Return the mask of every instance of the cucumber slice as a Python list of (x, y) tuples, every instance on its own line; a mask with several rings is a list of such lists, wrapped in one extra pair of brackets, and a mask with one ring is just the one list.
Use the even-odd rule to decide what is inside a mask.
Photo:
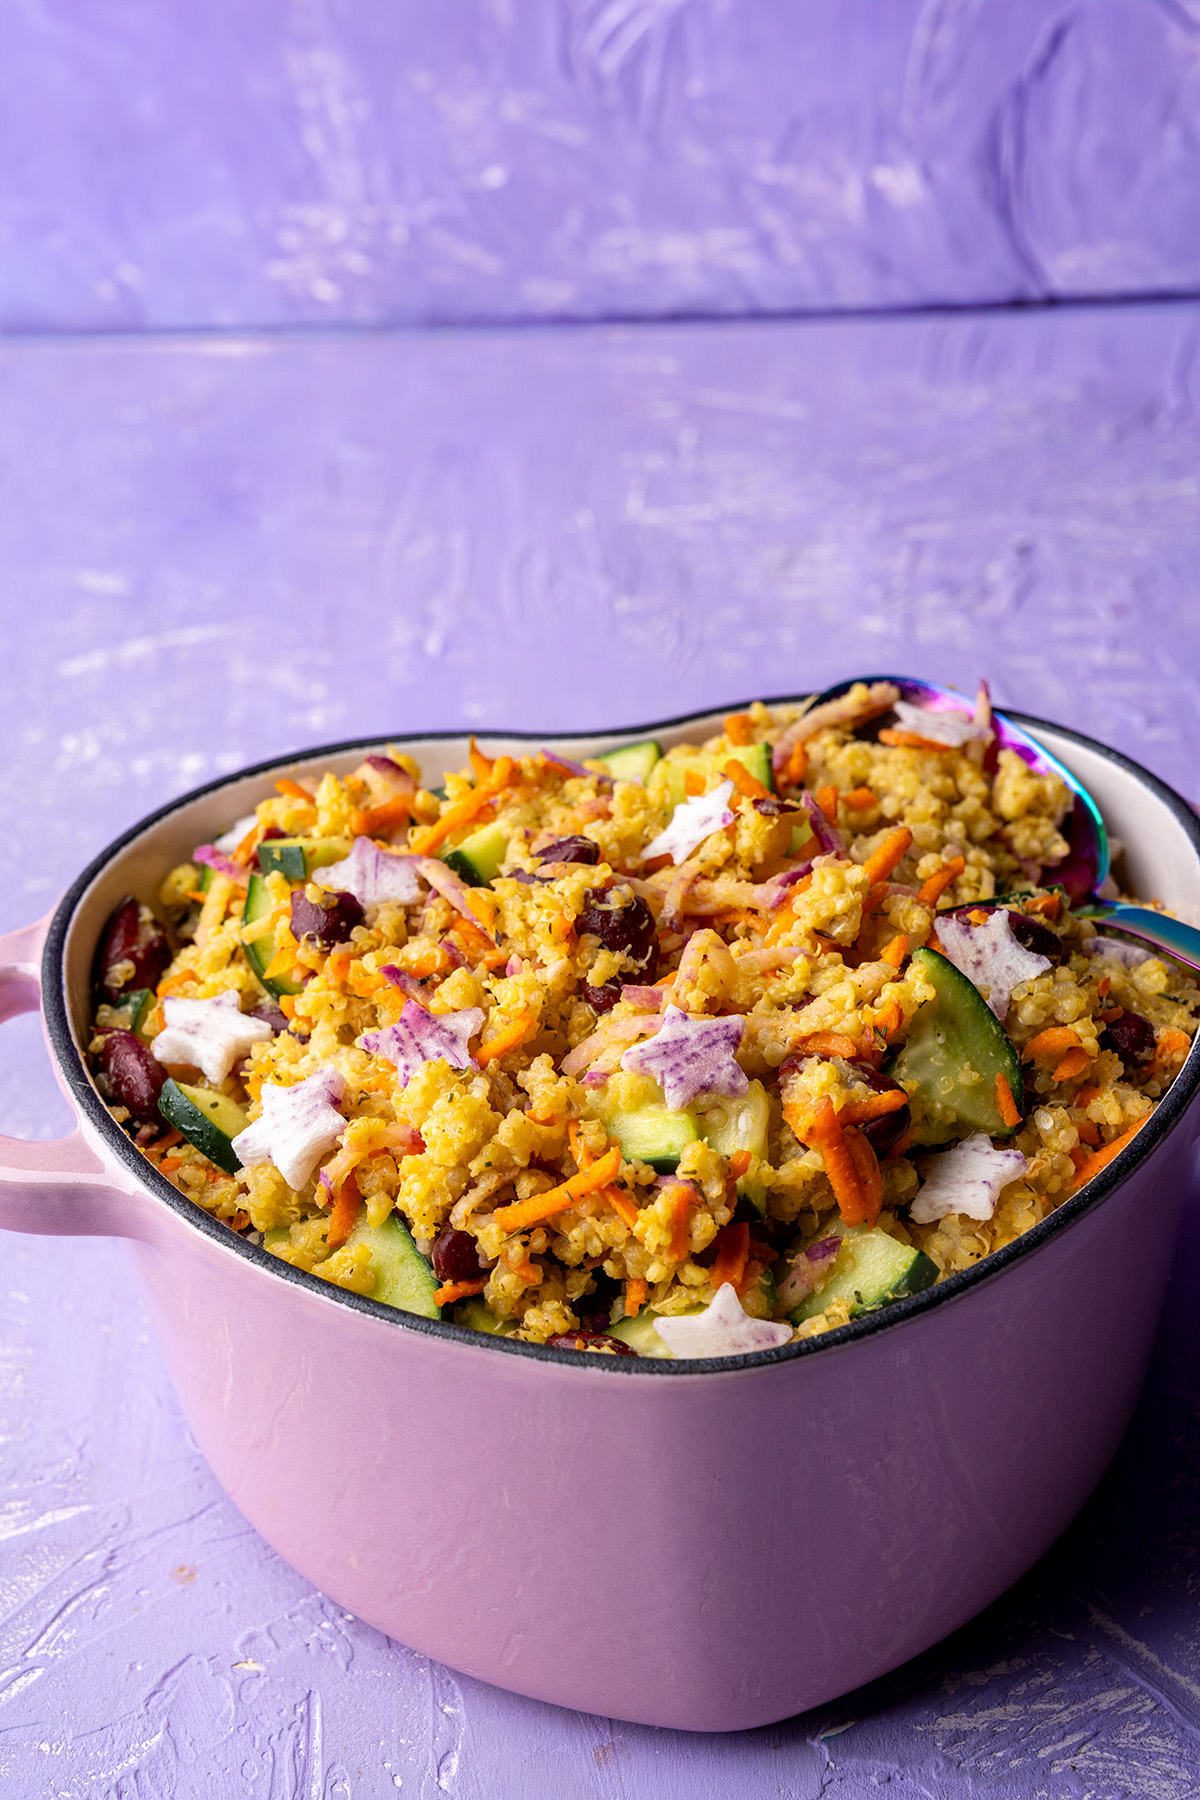
[(1004, 1075), (1018, 1110), (1023, 1107), (1023, 1080), (1018, 1054), (977, 988), (943, 955), (926, 947), (913, 952), (936, 995), (918, 1011), (897, 1054), (889, 1060), (885, 1070), (910, 1092), (913, 1119), (912, 1144), (923, 1146), (941, 1144), (980, 1130), (992, 1137), (1007, 1137), (1020, 1127), (1005, 1125), (996, 1098), (996, 1075)]
[(257, 849), (257, 857), (261, 874), (281, 873), (291, 881), (306, 881), (314, 869), (344, 860), (350, 855), (352, 844), (349, 839), (335, 838), (320, 839), (282, 838), (261, 842)]
[(697, 751), (675, 758), (668, 758), (663, 768), (670, 804), (677, 805), (686, 798), (686, 779), (689, 774), (697, 776), (707, 785), (712, 778), (723, 779), (723, 767), (730, 759), (741, 763), (770, 793), (774, 792), (771, 748), (766, 743), (734, 747), (721, 754)]
[[(387, 1305), (425, 1317), (441, 1319), (441, 1309), (433, 1299), (438, 1283), (430, 1266), (418, 1251), (408, 1230), (398, 1216), (393, 1214), (379, 1226), (371, 1227), (364, 1214), (348, 1236), (345, 1248), (366, 1244), (371, 1253), (371, 1265), (375, 1278), (375, 1287), (370, 1297)], [(273, 1252), (280, 1243), (290, 1240), (287, 1226), (268, 1229), (263, 1235), (264, 1247)]]
[(142, 1027), (154, 1006), (156, 997), (153, 989), (143, 988), (124, 995), (119, 1006), (110, 1008), (110, 1024), (147, 1036)]
[(162, 1116), (215, 1165), (231, 1175), (243, 1167), (232, 1149), (232, 1140), (248, 1127), (250, 1122), (245, 1112), (236, 1102), (216, 1092), (167, 1079), (157, 1103)]
[(851, 1318), (931, 1286), (939, 1275), (937, 1264), (923, 1252), (902, 1244), (878, 1228), (844, 1227), (839, 1222), (821, 1230), (818, 1236), (841, 1235), (844, 1241), (831, 1273), (820, 1292), (807, 1295), (787, 1316), (794, 1326), (823, 1312), (834, 1299), (849, 1300)]
[(517, 1329), (517, 1321), (511, 1318), (502, 1320), (496, 1317), (480, 1296), (476, 1296), (459, 1302), (455, 1307), (452, 1314), (453, 1322), (465, 1328), (493, 1335), (514, 1335)]
[(684, 1148), (701, 1136), (692, 1111), (672, 1111), (666, 1107), (660, 1085), (647, 1076), (619, 1073), (610, 1078), (603, 1093), (589, 1111), (603, 1122), (610, 1138), (619, 1142), (624, 1160), (646, 1162), (659, 1173), (674, 1173)]
[[(243, 946), (247, 960), (258, 979), (267, 992), (275, 996), (297, 994), (301, 989), (301, 983), (284, 976), (267, 977), (265, 972), (276, 955), (277, 948), (274, 933), (269, 933)], [(243, 924), (254, 923), (270, 915), (273, 910), (273, 904), (266, 879), (260, 875), (250, 875), (242, 917)]]
[(756, 1174), (756, 1166), (767, 1161), (771, 1103), (761, 1081), (753, 1080), (746, 1095), (707, 1101), (696, 1108), (700, 1134), (715, 1151), (727, 1158), (739, 1151), (749, 1152), (752, 1158), (750, 1167), (737, 1183), (737, 1193), (748, 1201), (761, 1216), (766, 1216), (766, 1186)]
[(499, 871), (508, 851), (509, 828), (495, 820), (472, 833), (454, 848), (443, 853), (442, 861), (470, 886), (487, 886)]
[(626, 1344), (639, 1355), (655, 1359), (674, 1360), (674, 1355), (655, 1329), (655, 1322), (660, 1315), (644, 1307), (635, 1317), (623, 1319), (607, 1328), (607, 1334)]
[(613, 780), (620, 780), (644, 785), (650, 772), (662, 757), (661, 747), (656, 741), (648, 740), (609, 751), (604, 755), (589, 760), (600, 764)]

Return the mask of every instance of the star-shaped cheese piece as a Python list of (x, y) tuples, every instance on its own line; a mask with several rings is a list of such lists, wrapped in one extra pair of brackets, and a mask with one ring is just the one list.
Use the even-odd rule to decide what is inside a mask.
[(668, 1109), (677, 1112), (701, 1096), (736, 1096), (748, 1091), (748, 1079), (734, 1058), (745, 1030), (745, 1019), (740, 1014), (714, 1018), (694, 1017), (673, 1004), (666, 1006), (662, 1024), (654, 1037), (631, 1046), (621, 1057), (622, 1068), (649, 1075), (660, 1082)]
[(241, 1013), (237, 993), (229, 991), (208, 999), (172, 997), (163, 1000), (164, 1028), (149, 1045), (158, 1062), (198, 1066), (210, 1082), (220, 1083), (254, 1043), (268, 1040), (276, 1034), (265, 1020)]
[(683, 863), (708, 836), (733, 822), (734, 815), (728, 804), (733, 788), (732, 781), (726, 780), (710, 793), (683, 801), (677, 805), (666, 828), (647, 844), (642, 853), (642, 860), (668, 854), (676, 865)]
[(977, 924), (953, 914), (940, 914), (936, 920), (937, 937), (945, 956), (977, 987), (988, 987), (987, 1004), (1000, 1021), (1006, 1017), (1012, 991), (1021, 982), (1031, 979), (1051, 967), (1050, 960), (1025, 948), (1014, 938), (1009, 911), (1001, 907), (990, 913), (985, 923)]
[(418, 899), (421, 891), (414, 857), (384, 852), (367, 837), (356, 837), (349, 855), (340, 861), (314, 869), (311, 878), (317, 885), (330, 890), (350, 893), (364, 907), (377, 905), (385, 901), (408, 904)]
[(685, 1359), (718, 1357), (746, 1354), (779, 1347), (792, 1337), (791, 1325), (752, 1318), (745, 1313), (731, 1284), (723, 1283), (709, 1306), (702, 1313), (657, 1319), (654, 1323), (655, 1329), (675, 1357)]
[(919, 1224), (932, 1223), (951, 1214), (961, 1214), (983, 1222), (992, 1219), (1001, 1189), (1027, 1172), (1028, 1165), (1023, 1153), (1014, 1149), (997, 1149), (985, 1133), (975, 1133), (920, 1166), (925, 1180), (910, 1209), (912, 1219)]
[(357, 1041), (358, 1047), (394, 1063), (406, 1084), (426, 1062), (443, 1059), (453, 1068), (461, 1070), (477, 1066), (468, 1049), (469, 1039), (480, 1031), (485, 1016), (481, 1008), (467, 1008), (435, 1017), (411, 997), (406, 1003), (396, 1024), (363, 1035)]
[(264, 1083), (260, 1093), (261, 1117), (231, 1141), (233, 1151), (245, 1167), (271, 1161), (290, 1187), (297, 1192), (305, 1186), (322, 1156), (339, 1140), (347, 1124), (337, 1105), (345, 1090), (345, 1077), (337, 1070), (327, 1065), (294, 1086)]

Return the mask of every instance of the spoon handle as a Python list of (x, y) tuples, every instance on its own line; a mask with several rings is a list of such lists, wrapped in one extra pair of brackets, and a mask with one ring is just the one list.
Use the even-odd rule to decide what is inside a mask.
[(1077, 913), (1122, 934), (1159, 949), (1195, 969), (1200, 970), (1200, 929), (1157, 911), (1120, 902), (1097, 901), (1077, 909)]

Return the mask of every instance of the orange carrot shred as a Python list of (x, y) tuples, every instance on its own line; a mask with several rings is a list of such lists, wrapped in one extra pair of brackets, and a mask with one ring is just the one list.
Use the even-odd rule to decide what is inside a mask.
[(450, 807), (433, 823), (417, 834), (409, 843), (413, 854), (428, 855), (459, 827), (474, 819), (510, 783), (515, 767), (512, 757), (502, 756), (497, 759), (487, 780), (479, 782), (471, 793)]
[(727, 1283), (739, 1290), (749, 1255), (749, 1223), (731, 1222), (720, 1229), (715, 1239), (716, 1255), (709, 1271), (711, 1284), (714, 1290)]
[(481, 1044), (475, 1059), (481, 1068), (497, 1057), (518, 1046), (535, 1033), (538, 1027), (538, 1016), (530, 1011), (519, 1015), (498, 1031), (492, 1038)]
[(624, 1311), (627, 1318), (635, 1318), (647, 1301), (648, 1286), (644, 1278), (630, 1278), (625, 1281), (624, 1296)]
[(748, 1172), (752, 1159), (752, 1153), (747, 1150), (741, 1149), (733, 1152), (729, 1158), (729, 1171), (734, 1180), (739, 1180)]
[(1111, 988), (1111, 977), (1105, 976), (1097, 983), (1097, 991), (1098, 997), (1102, 999), (1106, 997)]
[(687, 1183), (680, 1183), (668, 1190), (672, 1231), (666, 1254), (671, 1260), (677, 1263), (686, 1259), (689, 1248), (688, 1213), (693, 1191)]
[(860, 1125), (900, 1109), (908, 1104), (908, 1096), (902, 1089), (896, 1088), (879, 1093), (873, 1093), (862, 1099), (851, 1099), (840, 1110), (839, 1117), (844, 1127)]
[(296, 1015), (295, 996), (281, 995), (278, 1000), (279, 1008), (288, 1019), (294, 1019)]
[(799, 741), (793, 748), (786, 764), (780, 773), (780, 785), (795, 788), (800, 786), (807, 771), (808, 763), (808, 753), (806, 745)]
[(620, 1147), (615, 1145), (585, 1171), (581, 1171), (563, 1183), (543, 1194), (497, 1209), (493, 1217), (507, 1233), (522, 1230), (568, 1208), (572, 1201), (609, 1184), (619, 1172), (621, 1160)]
[(326, 1241), (327, 1248), (331, 1253), (344, 1245), (351, 1233), (362, 1205), (361, 1196), (353, 1170), (343, 1181), (330, 1211), (329, 1224)]
[(1094, 1122), (1084, 1119), (1078, 1123), (1076, 1127), (1080, 1140), (1093, 1148), (1099, 1148), (1101, 1140), (1098, 1127)]
[(880, 954), (882, 961), (886, 962), (898, 971), (901, 967), (908, 953), (909, 943), (907, 935), (901, 935), (892, 939)]
[(314, 797), (310, 792), (296, 782), (286, 778), (277, 781), (275, 785), (276, 791), (284, 796), (300, 800), (310, 805), (315, 804)]
[(473, 735), (470, 741), (470, 760), (477, 782), (485, 782), (491, 777), (494, 767), (494, 760), (489, 758), (479, 749)]
[(855, 811), (867, 810), (878, 805), (878, 796), (868, 787), (858, 787), (842, 796), (842, 803), (848, 810)]
[(1150, 1115), (1148, 1114), (1130, 1126), (1115, 1139), (1103, 1148), (1092, 1153), (1077, 1167), (1074, 1188), (1079, 1187), (1099, 1174), (1131, 1140)]
[(1048, 1059), (1073, 1048), (1081, 1047), (1081, 1038), (1072, 1028), (1064, 1026), (1052, 1026), (1040, 1031), (1026, 1046), (1022, 1054), (1023, 1061)]
[(881, 1209), (883, 1192), (882, 1177), (877, 1156), (872, 1146), (859, 1130), (851, 1127), (844, 1130), (843, 1137), (846, 1150), (854, 1167), (863, 1196), (865, 1211), (861, 1220), (847, 1220), (852, 1223), (862, 1222), (869, 1227), (876, 1223)]
[(406, 822), (413, 814), (415, 796), (400, 794), (374, 807), (354, 810), (351, 814), (350, 823), (352, 833), (357, 836), (376, 836)]
[(811, 1055), (849, 1059), (857, 1058), (861, 1052), (861, 1047), (857, 1042), (842, 1034), (826, 1031), (807, 1034), (795, 1041), (791, 1047), (792, 1053), (803, 1056)]
[(870, 1210), (868, 1195), (864, 1192), (857, 1167), (831, 1099), (826, 1094), (815, 1111), (792, 1126), (801, 1140), (820, 1153), (843, 1220), (849, 1224), (863, 1223)]
[(186, 1159), (182, 1156), (168, 1155), (163, 1158), (158, 1165), (161, 1173), (168, 1175), (184, 1165)]
[(926, 906), (935, 906), (941, 895), (965, 869), (965, 857), (959, 856), (946, 863), (923, 883), (919, 891), (919, 898)]
[(744, 797), (752, 800), (768, 797), (769, 790), (753, 776), (744, 764), (735, 758), (731, 758), (723, 765), (722, 774), (733, 782), (736, 789)]
[(685, 794), (689, 797), (698, 797), (703, 794), (705, 787), (704, 777), (694, 770), (687, 770), (684, 776), (684, 784)]
[(1089, 1066), (1092, 1059), (1088, 1052), (1082, 1047), (1068, 1049), (1066, 1054), (1055, 1067), (1052, 1078), (1055, 1083), (1073, 1079)]
[(460, 1299), (479, 1295), (486, 1287), (488, 1277), (446, 1283), (439, 1287), (433, 1295), (434, 1303), (440, 1306), (450, 1305)]
[(998, 1072), (995, 1077), (995, 1088), (997, 1107), (1003, 1123), (1008, 1127), (1015, 1127), (1021, 1122), (1021, 1115), (1014, 1098), (1011, 1087), (1004, 1074)]
[(956, 746), (923, 737), (919, 734), (894, 728), (884, 728), (879, 731), (878, 736), (879, 741), (893, 747), (902, 747), (943, 752), (952, 751)]
[(837, 822), (838, 798), (838, 787), (833, 784), (827, 784), (817, 789), (815, 797), (820, 810), (830, 824), (836, 826)]
[(1080, 1088), (1075, 1096), (1074, 1105), (1080, 1108), (1086, 1108), (1099, 1096), (1100, 1090), (1099, 1086), (1095, 1084), (1089, 1084)]
[(724, 734), (730, 743), (740, 747), (753, 742), (755, 729), (754, 722), (748, 713), (728, 715), (724, 721)]
[(613, 1184), (607, 1184), (597, 1192), (604, 1198), (630, 1230), (636, 1224), (639, 1210), (631, 1195)]
[(886, 881), (906, 854), (913, 840), (911, 831), (904, 827), (897, 827), (891, 831), (881, 845), (871, 854), (863, 865), (872, 886)]

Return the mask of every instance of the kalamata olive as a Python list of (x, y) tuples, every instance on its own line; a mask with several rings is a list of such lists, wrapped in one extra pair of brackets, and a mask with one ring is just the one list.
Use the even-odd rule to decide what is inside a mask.
[(476, 1280), (486, 1273), (479, 1261), (476, 1241), (469, 1233), (447, 1226), (433, 1242), (431, 1258), (435, 1274), (442, 1283)]
[(311, 937), (322, 947), (328, 949), (349, 940), (354, 927), (363, 921), (363, 907), (352, 894), (331, 891), (325, 904), (311, 902), (301, 889), (292, 893), (290, 918), (291, 928), (296, 938)]
[(651, 977), (657, 961), (657, 940), (654, 916), (647, 902), (638, 896), (621, 897), (617, 891), (609, 893), (593, 892), (589, 897), (589, 906), (575, 919), (578, 936), (594, 935), (606, 949), (626, 955), (640, 976)]
[[(165, 934), (148, 908), (140, 907), (135, 899), (128, 897), (117, 906), (106, 925), (97, 956), (97, 977), (104, 999), (111, 1004), (118, 1004), (125, 993), (141, 988), (154, 988), (171, 959), (171, 950)], [(121, 964), (132, 964), (132, 970), (119, 980), (113, 979)]]
[[(911, 1110), (905, 1094), (904, 1104), (861, 1124), (858, 1128), (878, 1157), (883, 1157), (900, 1139), (909, 1128), (911, 1121)], [(897, 1081), (865, 1064), (856, 1061), (854, 1065), (856, 1075), (875, 1093), (906, 1092)]]
[(1100, 1039), (1101, 1048), (1115, 1052), (1126, 1066), (1143, 1063), (1152, 1057), (1155, 1047), (1155, 1030), (1148, 1020), (1135, 1012), (1127, 1009), (1108, 1023)]
[(619, 1002), (622, 992), (622, 983), (618, 981), (611, 981), (600, 986), (584, 983), (584, 996), (587, 1002), (599, 1014), (607, 1013)]
[(265, 999), (249, 1009), (249, 1016), (265, 1020), (277, 1034), (287, 1030), (289, 1022), (275, 1001)]
[(594, 865), (600, 862), (600, 852), (597, 844), (584, 836), (576, 835), (566, 837), (551, 844), (536, 853), (540, 861)]
[(557, 1334), (545, 1340), (546, 1347), (573, 1350), (583, 1352), (610, 1352), (620, 1355), (636, 1355), (635, 1351), (623, 1342), (605, 1333), (583, 1330)]
[(100, 1053), (101, 1067), (114, 1102), (125, 1107), (134, 1118), (143, 1122), (160, 1122), (157, 1103), (167, 1077), (166, 1071), (135, 1033), (121, 1028), (106, 1033)]
[(603, 1333), (607, 1331), (614, 1303), (622, 1291), (622, 1283), (611, 1277), (602, 1269), (593, 1270), (594, 1291), (573, 1303), (583, 1329)]

